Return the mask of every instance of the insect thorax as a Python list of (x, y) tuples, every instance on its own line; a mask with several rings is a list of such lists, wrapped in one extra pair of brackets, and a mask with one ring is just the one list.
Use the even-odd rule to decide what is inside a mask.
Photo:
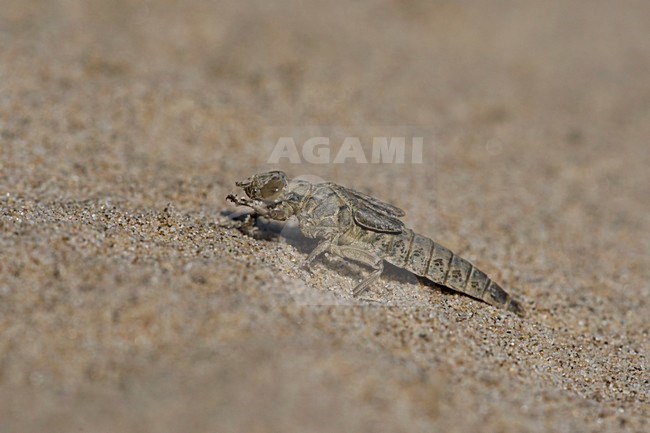
[(318, 238), (331, 238), (348, 230), (352, 223), (352, 218), (348, 208), (327, 184), (314, 185), (309, 195), (305, 197), (299, 210), (296, 214), (298, 218), (301, 232), (307, 237)]

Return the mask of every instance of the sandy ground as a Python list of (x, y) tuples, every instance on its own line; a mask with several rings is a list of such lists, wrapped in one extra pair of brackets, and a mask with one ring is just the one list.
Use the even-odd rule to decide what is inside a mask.
[[(650, 387), (648, 382), (650, 207), (650, 46), (647, 33), (650, 5), (647, 1), (369, 1), (351, 2), (247, 1), (49, 1), (0, 0), (0, 431), (177, 432), (508, 431), (649, 431)], [(285, 169), (291, 176), (316, 175), (378, 196), (407, 210), (406, 223), (473, 261), (522, 300), (530, 312), (525, 320), (461, 295), (424, 285), (392, 267), (364, 299), (352, 299), (350, 289), (366, 270), (329, 256), (317, 261), (312, 275), (297, 267), (313, 245), (291, 229), (265, 226), (257, 239), (238, 231), (225, 198), (237, 180), (267, 169)], [(282, 134), (310, 135), (311, 128), (351, 135), (424, 131), (423, 164), (267, 164), (276, 138)]]

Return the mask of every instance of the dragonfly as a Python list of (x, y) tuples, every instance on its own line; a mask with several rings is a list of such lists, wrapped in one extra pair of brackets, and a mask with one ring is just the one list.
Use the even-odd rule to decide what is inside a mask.
[(524, 317), (525, 311), (523, 305), (486, 274), (470, 262), (428, 237), (416, 233), (405, 225), (401, 219), (406, 213), (401, 209), (364, 193), (330, 182), (315, 182), (303, 179), (290, 179), (284, 172), (275, 170), (254, 175), (235, 184), (245, 192), (245, 198), (230, 194), (225, 198), (234, 204), (251, 208), (255, 217), (259, 216), (276, 221), (285, 221), (293, 217), (297, 218), (300, 231), (306, 237), (320, 240), (305, 260), (303, 266), (308, 269), (316, 258), (325, 252), (369, 266), (373, 270), (353, 290), (353, 296), (359, 296), (379, 279), (384, 269), (384, 260), (417, 276)]

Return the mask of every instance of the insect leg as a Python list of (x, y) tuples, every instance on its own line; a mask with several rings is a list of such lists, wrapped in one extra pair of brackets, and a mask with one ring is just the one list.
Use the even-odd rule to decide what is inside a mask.
[(309, 270), (311, 270), (311, 263), (320, 255), (325, 252), (338, 242), (340, 236), (338, 235), (330, 239), (326, 239), (321, 242), (312, 250), (308, 256), (301, 265), (302, 268)]
[(301, 267), (307, 270), (311, 271), (311, 263), (320, 255), (329, 249), (332, 243), (331, 240), (326, 240), (321, 242), (312, 250), (308, 256), (301, 265)]
[(256, 216), (260, 216), (272, 219), (272, 220), (285, 221), (293, 215), (293, 209), (286, 202), (280, 202), (270, 205), (246, 198), (241, 198), (231, 194), (226, 197), (226, 199), (237, 205), (249, 207), (255, 211)]
[(365, 250), (364, 250), (350, 246), (332, 246), (331, 248), (332, 252), (342, 257), (354, 260), (360, 262), (373, 268), (373, 271), (353, 289), (353, 296), (358, 296), (367, 290), (369, 286), (375, 282), (380, 276), (384, 269), (383, 259)]
[(253, 209), (257, 215), (267, 217), (269, 212), (268, 208), (261, 206), (254, 201), (247, 198), (241, 198), (231, 194), (225, 198), (230, 201), (236, 205), (249, 207)]

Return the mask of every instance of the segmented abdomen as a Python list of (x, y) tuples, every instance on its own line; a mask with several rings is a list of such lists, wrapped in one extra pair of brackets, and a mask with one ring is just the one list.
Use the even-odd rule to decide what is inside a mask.
[(504, 290), (484, 273), (469, 262), (441, 245), (428, 238), (415, 233), (409, 229), (405, 229), (400, 235), (393, 234), (373, 233), (370, 243), (374, 245), (383, 259), (399, 267), (404, 268), (417, 275), (429, 279), (433, 282), (482, 300), (489, 304), (510, 310), (519, 315), (524, 315), (523, 307)]

